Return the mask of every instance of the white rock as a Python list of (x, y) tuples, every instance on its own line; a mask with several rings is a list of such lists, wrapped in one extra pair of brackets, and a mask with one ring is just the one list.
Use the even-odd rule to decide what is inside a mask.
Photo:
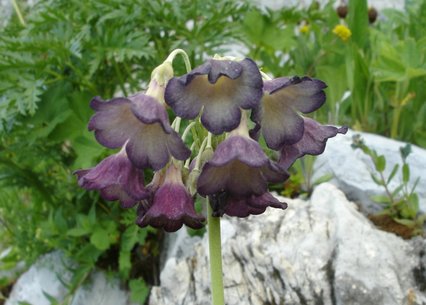
[[(332, 173), (335, 177), (331, 182), (344, 192), (349, 199), (359, 204), (368, 212), (375, 212), (381, 207), (370, 199), (372, 195), (384, 195), (385, 191), (383, 187), (377, 185), (371, 178), (370, 173), (375, 173), (374, 166), (369, 157), (359, 149), (354, 150), (351, 146), (353, 134), (360, 134), (364, 140), (365, 144), (372, 149), (376, 150), (378, 154), (384, 155), (386, 159), (386, 164), (385, 177), (388, 177), (392, 169), (395, 164), (400, 164), (400, 169), (390, 185), (391, 190), (396, 188), (402, 181), (402, 177), (401, 170), (402, 162), (399, 151), (400, 147), (404, 147), (406, 143), (394, 140), (377, 135), (366, 133), (356, 132), (349, 130), (345, 136), (340, 135), (329, 140), (325, 151), (322, 155), (318, 156), (315, 165), (314, 180), (319, 177), (327, 173)], [(411, 178), (411, 186), (417, 177), (421, 177), (416, 190), (419, 196), (420, 208), (423, 212), (426, 212), (426, 150), (420, 148), (412, 144), (412, 152), (406, 160), (410, 166)]]
[[(226, 305), (247, 304), (303, 304), (310, 305), (323, 304), (344, 305), (348, 304), (377, 305), (395, 305), (406, 304), (408, 296), (414, 294), (417, 300), (413, 304), (426, 304), (425, 292), (420, 291), (421, 283), (416, 282), (412, 272), (421, 266), (418, 251), (409, 243), (394, 235), (376, 229), (336, 187), (330, 184), (321, 184), (314, 192), (310, 201), (294, 200), (288, 199), (289, 207), (286, 211), (270, 209), (265, 214), (244, 219), (235, 219), (223, 218), (222, 225), (228, 237), (223, 243), (223, 254), (225, 295)], [(161, 286), (152, 288), (149, 304), (211, 304), (207, 255), (207, 242), (206, 237), (193, 245), (192, 255), (185, 258), (169, 258), (161, 274)]]
[(33, 305), (49, 305), (51, 304), (45, 295), (45, 293), (56, 299), (61, 300), (65, 297), (67, 290), (62, 281), (68, 284), (71, 278), (71, 274), (67, 268), (70, 264), (60, 252), (54, 252), (45, 255), (41, 258), (26, 272), (20, 277), (14, 286), (12, 291), (5, 305), (18, 305), (22, 302), (26, 302)]
[(78, 289), (76, 293), (73, 298), (71, 305), (96, 305), (100, 304), (105, 305), (130, 305), (128, 292), (120, 289), (120, 283), (118, 279), (114, 278), (108, 278), (103, 272), (99, 272), (99, 271), (92, 274), (90, 282)]
[[(47, 294), (55, 299), (59, 302), (63, 302), (68, 294), (68, 290), (64, 284), (69, 284), (72, 276), (72, 274), (69, 269), (76, 266), (60, 252), (54, 252), (45, 255), (38, 260), (33, 266), (18, 279), (5, 305), (18, 305), (22, 302), (26, 302), (33, 305), (49, 305), (51, 304), (45, 294)], [(71, 298), (71, 305), (130, 305), (129, 296), (128, 292), (120, 288), (120, 282), (116, 279), (107, 277), (104, 273), (99, 271), (92, 274), (89, 281), (77, 289), (76, 293)]]

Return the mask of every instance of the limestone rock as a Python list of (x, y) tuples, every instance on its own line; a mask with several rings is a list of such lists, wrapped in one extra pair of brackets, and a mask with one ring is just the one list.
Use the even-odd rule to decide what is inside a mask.
[[(385, 195), (384, 188), (375, 184), (370, 175), (371, 171), (375, 173), (374, 166), (369, 157), (359, 149), (354, 150), (351, 146), (352, 142), (352, 136), (355, 134), (360, 134), (364, 140), (365, 144), (372, 149), (376, 150), (378, 154), (383, 154), (386, 159), (385, 177), (388, 177), (394, 165), (399, 163), (401, 169), (402, 163), (399, 151), (400, 147), (404, 147), (406, 143), (390, 139), (377, 135), (366, 133), (356, 132), (349, 130), (345, 136), (340, 136), (329, 139), (325, 152), (316, 158), (313, 181), (327, 173), (333, 174), (334, 178), (330, 182), (334, 184), (345, 193), (349, 200), (354, 201), (362, 206), (362, 209), (369, 213), (375, 212), (381, 208), (379, 205), (371, 200), (371, 195)], [(421, 177), (416, 190), (419, 196), (420, 208), (423, 212), (426, 212), (426, 150), (412, 144), (412, 153), (408, 156), (407, 161), (410, 166), (411, 186), (417, 177)], [(392, 191), (402, 182), (402, 177), (400, 169), (390, 185)]]
[[(19, 305), (22, 301), (32, 305), (50, 305), (51, 303), (46, 296), (46, 294), (60, 302), (64, 301), (69, 291), (64, 284), (69, 284), (72, 276), (69, 268), (76, 265), (65, 257), (60, 251), (51, 253), (47, 254), (40, 258), (28, 271), (21, 275), (14, 287), (5, 305)], [(95, 272), (91, 276), (88, 282), (77, 289), (76, 293), (71, 297), (71, 305), (130, 305), (128, 292), (121, 289), (117, 279), (110, 279), (102, 272)]]
[[(336, 187), (327, 183), (317, 187), (309, 201), (285, 199), (290, 207), (285, 211), (270, 209), (265, 214), (244, 219), (236, 219), (224, 218), (222, 222), (223, 238), (223, 256), (226, 305), (242, 304), (331, 305), (343, 305), (347, 304), (378, 305), (426, 304), (426, 296), (421, 281), (421, 259), (414, 245), (394, 235), (376, 229)], [(193, 244), (192, 254), (185, 257), (169, 257), (161, 274), (161, 286), (152, 288), (149, 304), (175, 304), (198, 305), (211, 304), (207, 255), (207, 242), (206, 237)]]

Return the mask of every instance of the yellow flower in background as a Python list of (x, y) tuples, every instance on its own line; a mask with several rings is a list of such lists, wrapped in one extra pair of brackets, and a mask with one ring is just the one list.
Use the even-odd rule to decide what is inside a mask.
[(332, 32), (345, 42), (349, 39), (352, 34), (349, 28), (346, 26), (342, 24), (340, 24), (335, 26)]
[(300, 30), (301, 33), (305, 34), (309, 33), (310, 29), (310, 26), (307, 24), (305, 24), (301, 26), (299, 30)]

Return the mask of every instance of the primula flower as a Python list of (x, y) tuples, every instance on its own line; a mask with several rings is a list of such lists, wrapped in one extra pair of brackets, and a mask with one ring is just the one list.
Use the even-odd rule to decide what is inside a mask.
[(304, 131), (304, 122), (302, 117), (297, 112), (309, 113), (319, 108), (325, 101), (325, 94), (323, 90), (326, 86), (325, 82), (307, 77), (300, 78), (298, 77), (289, 78), (284, 77), (264, 81), (264, 93), (261, 106), (252, 112), (252, 119), (258, 124), (251, 134), (256, 138), (259, 127), (268, 147), (275, 150), (279, 150), (281, 146), (285, 145), (294, 144), (300, 140)]
[(135, 168), (127, 157), (124, 147), (119, 153), (110, 156), (103, 160), (96, 166), (94, 168), (74, 171), (78, 178), (78, 182), (81, 187), (90, 190), (99, 189), (101, 195), (104, 199), (112, 201), (119, 200), (122, 206), (127, 208), (133, 207), (136, 203), (138, 201), (149, 197), (149, 192), (145, 188), (143, 182), (144, 180), (143, 171)]
[(267, 207), (271, 207), (283, 209), (287, 209), (287, 204), (278, 200), (274, 196), (267, 192), (259, 196), (253, 195), (246, 197), (237, 197), (229, 195), (225, 192), (210, 196), (209, 197), (213, 212), (213, 216), (218, 217), (222, 216), (226, 214), (230, 216), (241, 217), (246, 217), (250, 215), (256, 215), (264, 213)]
[(347, 132), (348, 128), (344, 127), (339, 128), (331, 126), (322, 125), (310, 118), (303, 118), (304, 122), (304, 132), (302, 138), (297, 143), (283, 146), (280, 151), (280, 158), (278, 163), (284, 168), (288, 169), (297, 159), (307, 154), (312, 155), (318, 155), (324, 152), (327, 140), (335, 136), (339, 133), (344, 134)]
[(230, 133), (228, 138), (218, 145), (213, 155), (212, 159), (205, 164), (198, 179), (197, 189), (199, 194), (203, 196), (216, 194), (224, 191), (236, 196), (240, 196), (263, 195), (267, 190), (267, 186), (268, 182), (278, 182), (283, 181), (288, 178), (288, 174), (269, 159), (260, 147), (259, 143), (250, 138), (244, 120), (241, 124), (239, 128)]
[(150, 225), (157, 228), (162, 228), (168, 232), (174, 232), (181, 228), (183, 224), (195, 229), (200, 229), (203, 225), (204, 217), (197, 215), (194, 207), (194, 203), (193, 199), (182, 182), (182, 176), (181, 169), (172, 163), (167, 169), (164, 179), (161, 185), (157, 185), (162, 181), (161, 177), (157, 177), (157, 179), (152, 186), (153, 193), (151, 199), (143, 201), (138, 208), (138, 215), (137, 224), (142, 227)]
[(195, 119), (202, 110), (201, 121), (207, 130), (216, 135), (233, 130), (239, 125), (241, 117), (241, 109), (252, 109), (258, 106), (262, 95), (262, 79), (257, 65), (250, 59), (247, 58), (241, 61), (211, 59), (202, 65), (196, 68), (189, 73), (180, 77), (171, 79), (167, 85), (165, 93), (165, 101), (174, 111), (176, 115), (186, 119)]
[(178, 134), (171, 128), (166, 110), (162, 104), (155, 98), (145, 94), (140, 93), (127, 98), (115, 98), (106, 102), (102, 101), (99, 97), (95, 97), (91, 102), (91, 106), (96, 112), (89, 122), (89, 130), (95, 130), (95, 136), (99, 143), (108, 148), (117, 148), (122, 146), (127, 142), (126, 147), (126, 151), (129, 158), (136, 167), (141, 168), (152, 167), (155, 171), (162, 168), (170, 161), (170, 155), (179, 160), (185, 160), (190, 156), (191, 152), (185, 145)]

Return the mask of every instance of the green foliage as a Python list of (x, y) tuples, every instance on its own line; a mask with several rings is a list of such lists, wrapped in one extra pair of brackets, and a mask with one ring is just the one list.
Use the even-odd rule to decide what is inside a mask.
[[(130, 95), (144, 89), (150, 78), (151, 71), (175, 48), (185, 48), (194, 64), (199, 64), (206, 53), (211, 54), (224, 51), (224, 45), (235, 41), (240, 22), (249, 6), (226, 1), (195, 1), (97, 0), (84, 2), (73, 0), (42, 0), (22, 13), (27, 24), (23, 27), (16, 18), (0, 31), (0, 185), (0, 230), (2, 234), (2, 244), (12, 246), (12, 252), (0, 262), (1, 270), (11, 269), (19, 260), (31, 263), (44, 253), (58, 249), (74, 259), (78, 266), (73, 269), (73, 279), (69, 286), (68, 301), (79, 286), (83, 284), (94, 268), (103, 268), (120, 277), (130, 288), (134, 302), (143, 304), (149, 290), (149, 285), (156, 281), (156, 266), (160, 237), (155, 230), (138, 228), (135, 224), (135, 210), (123, 210), (116, 202), (106, 202), (95, 192), (87, 193), (78, 187), (72, 171), (91, 166), (108, 154), (87, 130), (87, 123), (93, 113), (88, 103), (96, 94), (105, 99), (120, 95)], [(0, 280), (0, 289), (10, 284), (14, 279)], [(183, 72), (184, 65), (178, 62), (176, 67), (177, 73)], [(153, 174), (146, 172), (147, 179)], [(150, 262), (141, 266), (141, 262)]]
[[(426, 54), (426, 1), (407, 1), (407, 11), (403, 12), (389, 9), (377, 12), (381, 17), (373, 24), (368, 24), (367, 1), (363, 0), (349, 1), (347, 18), (340, 21), (331, 2), (322, 8), (314, 4), (305, 9), (285, 8), (275, 11), (253, 10), (247, 13), (244, 25), (244, 40), (249, 48), (249, 56), (261, 63), (265, 72), (269, 72), (276, 76), (295, 75), (306, 75), (324, 80), (328, 84), (326, 105), (322, 107), (317, 115), (320, 121), (336, 124), (346, 124), (357, 130), (369, 131), (399, 139), (426, 147), (426, 106), (424, 102), (426, 95), (423, 85), (426, 79), (426, 60), (424, 54)], [(331, 32), (337, 24), (346, 24), (352, 33), (351, 38), (345, 42)]]
[[(411, 145), (409, 144), (400, 148), (400, 152), (402, 163), (402, 167), (399, 163), (394, 165), (388, 177), (385, 176), (386, 162), (384, 155), (378, 155), (376, 151), (367, 146), (359, 135), (354, 135), (352, 147), (355, 149), (361, 149), (365, 154), (369, 156), (374, 165), (376, 173), (371, 173), (371, 177), (376, 184), (382, 186), (385, 190), (385, 194), (381, 195), (374, 195), (371, 199), (376, 202), (383, 205), (383, 214), (388, 215), (398, 222), (414, 229), (415, 234), (420, 234), (423, 230), (423, 224), (426, 219), (426, 215), (419, 215), (419, 199), (415, 190), (420, 178), (418, 176), (410, 188), (410, 168), (406, 160), (411, 152)], [(393, 180), (399, 169), (401, 169), (402, 182), (392, 190), (389, 185)]]

